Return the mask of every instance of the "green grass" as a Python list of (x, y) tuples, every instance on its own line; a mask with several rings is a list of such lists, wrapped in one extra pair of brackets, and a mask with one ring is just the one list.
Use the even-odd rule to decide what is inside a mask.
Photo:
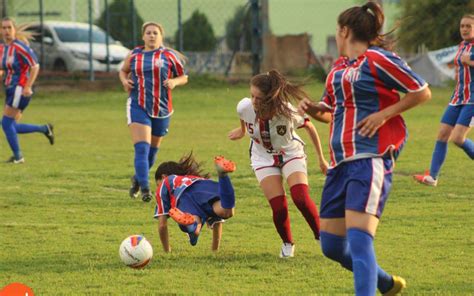
[[(205, 229), (196, 248), (189, 245), (185, 236), (174, 224), (170, 225), (171, 254), (163, 254), (157, 232), (157, 223), (152, 219), (154, 204), (128, 199), (128, 179), (132, 172), (133, 149), (126, 124), (125, 111), (125, 94), (121, 92), (86, 92), (52, 93), (40, 89), (24, 116), (23, 122), (53, 122), (56, 126), (57, 144), (51, 147), (42, 135), (21, 135), (20, 140), (26, 160), (25, 165), (0, 164), (0, 288), (12, 282), (22, 282), (32, 287), (37, 295), (92, 295), (103, 294), (126, 295), (165, 294), (315, 294), (328, 295), (353, 293), (352, 274), (322, 256), (319, 246), (311, 238), (311, 232), (294, 205), (290, 202), (291, 223), (296, 246), (296, 257), (291, 260), (279, 260), (278, 253), (281, 244), (272, 222), (270, 209), (249, 166), (248, 153), (248, 139), (232, 142), (226, 139), (227, 132), (239, 124), (235, 109), (237, 101), (248, 94), (247, 86), (194, 87), (190, 85), (175, 91), (175, 109), (169, 133), (163, 142), (157, 161), (174, 160), (190, 150), (211, 169), (211, 158), (217, 154), (224, 154), (237, 162), (238, 170), (232, 177), (236, 192), (236, 215), (224, 225), (224, 234), (220, 252), (214, 255), (210, 250), (211, 232)], [(405, 114), (411, 137), (397, 164), (393, 189), (384, 213), (375, 243), (378, 261), (386, 270), (404, 276), (408, 282), (407, 294), (467, 295), (474, 291), (472, 276), (474, 238), (472, 228), (473, 223), (472, 163), (461, 150), (451, 145), (438, 188), (430, 188), (415, 184), (410, 175), (428, 168), (440, 117), (450, 95), (451, 89), (433, 89), (434, 99), (428, 104)], [(152, 242), (155, 254), (152, 263), (143, 270), (134, 270), (124, 266), (118, 258), (118, 247), (125, 236), (141, 232)], [(309, 153), (309, 167), (311, 190), (314, 200), (319, 204), (324, 177), (318, 172), (315, 155)], [(3, 138), (0, 142), (0, 159), (7, 159), (11, 154)], [(328, 126), (316, 124), (326, 149)], [(321, 86), (310, 85), (308, 89), (314, 97), (319, 97)]]

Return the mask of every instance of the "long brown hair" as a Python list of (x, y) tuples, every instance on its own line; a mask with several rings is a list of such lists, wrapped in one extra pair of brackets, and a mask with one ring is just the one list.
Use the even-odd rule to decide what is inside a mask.
[(162, 175), (189, 175), (207, 178), (211, 177), (209, 173), (204, 173), (202, 169), (201, 170), (202, 163), (197, 162), (194, 157), (192, 150), (188, 155), (184, 155), (178, 162), (173, 161), (169, 161), (161, 163), (158, 167), (155, 174), (155, 180), (157, 181), (162, 179)]
[[(6, 21), (10, 21), (12, 24), (15, 30), (15, 38), (13, 39), (17, 39), (29, 45), (29, 40), (33, 39), (33, 34), (27, 30), (30, 25), (28, 24), (17, 25), (14, 19), (9, 17), (3, 17), (1, 21), (2, 23)], [(1, 31), (0, 32), (0, 38), (3, 38)]]
[[(142, 26), (142, 35), (144, 35), (145, 31), (148, 26), (154, 26), (158, 28), (162, 37), (164, 43), (165, 36), (165, 32), (163, 26), (157, 22), (149, 21), (150, 22), (145, 22)], [(186, 63), (187, 59), (187, 58), (184, 54), (177, 50), (173, 48), (166, 46), (162, 45), (166, 48), (174, 52), (178, 57), (183, 65)]]
[(394, 29), (383, 35), (382, 31), (385, 17), (382, 10), (379, 5), (373, 2), (368, 2), (361, 6), (356, 6), (343, 11), (338, 18), (338, 24), (340, 28), (347, 27), (352, 31), (353, 37), (355, 40), (369, 43), (371, 45), (375, 45), (384, 48), (388, 48), (392, 45), (391, 41), (386, 40), (386, 36), (392, 33)]
[(250, 84), (255, 87), (261, 92), (263, 96), (256, 98), (254, 104), (257, 117), (263, 119), (269, 119), (277, 115), (281, 115), (289, 119), (291, 118), (294, 113), (290, 106), (292, 100), (301, 100), (305, 98), (309, 98), (308, 94), (302, 89), (303, 85), (294, 84), (288, 81), (281, 73), (276, 70), (272, 70), (268, 72), (256, 75), (251, 79)]

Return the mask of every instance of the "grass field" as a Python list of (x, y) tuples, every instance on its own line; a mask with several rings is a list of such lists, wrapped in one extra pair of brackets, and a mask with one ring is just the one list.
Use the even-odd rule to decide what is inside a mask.
[[(294, 205), (289, 201), (293, 234), (296, 244), (296, 257), (290, 260), (282, 260), (277, 257), (281, 243), (272, 223), (271, 212), (248, 163), (248, 139), (232, 142), (226, 139), (227, 132), (239, 124), (235, 109), (237, 102), (248, 93), (247, 85), (237, 86), (220, 85), (205, 87), (191, 84), (174, 92), (176, 112), (172, 119), (169, 135), (164, 139), (157, 161), (174, 160), (190, 150), (211, 170), (212, 156), (222, 153), (237, 162), (238, 170), (232, 177), (236, 192), (236, 215), (225, 224), (221, 250), (215, 255), (210, 250), (211, 232), (205, 229), (196, 248), (190, 246), (185, 235), (174, 225), (170, 224), (171, 254), (162, 251), (153, 214), (154, 204), (128, 198), (128, 179), (132, 172), (133, 149), (126, 125), (125, 110), (125, 94), (120, 91), (51, 93), (40, 89), (24, 116), (23, 122), (54, 122), (58, 142), (52, 147), (42, 135), (22, 135), (20, 139), (26, 161), (23, 165), (0, 164), (0, 288), (12, 282), (22, 282), (33, 288), (36, 295), (60, 295), (243, 294), (259, 295), (306, 294), (331, 295), (353, 293), (352, 274), (322, 256), (319, 246), (311, 237), (311, 232)], [(410, 175), (428, 169), (440, 117), (450, 94), (451, 89), (434, 89), (432, 102), (405, 114), (411, 136), (397, 164), (393, 188), (375, 242), (379, 264), (389, 272), (401, 275), (408, 281), (407, 294), (470, 295), (474, 292), (473, 273), (474, 260), (472, 254), (474, 243), (473, 186), (474, 172), (472, 162), (461, 150), (451, 145), (438, 188), (430, 188), (415, 184)], [(151, 264), (141, 271), (124, 267), (118, 256), (118, 246), (126, 236), (138, 233), (144, 234), (152, 243), (155, 254)], [(319, 204), (324, 177), (318, 171), (314, 153), (309, 153), (309, 169), (312, 197)], [(0, 139), (0, 159), (8, 159), (10, 152), (2, 133)], [(327, 155), (327, 126), (316, 123)], [(312, 84), (307, 89), (317, 98), (321, 92), (321, 85)]]

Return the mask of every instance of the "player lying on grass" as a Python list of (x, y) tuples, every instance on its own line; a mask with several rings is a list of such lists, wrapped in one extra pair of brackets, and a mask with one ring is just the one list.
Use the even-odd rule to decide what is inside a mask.
[(169, 253), (171, 249), (169, 242), (168, 227), (167, 221), (169, 216), (176, 221), (183, 232), (187, 233), (191, 245), (196, 246), (204, 222), (213, 230), (212, 251), (218, 251), (222, 234), (222, 223), (228, 218), (233, 217), (235, 202), (234, 190), (228, 174), (235, 170), (235, 164), (221, 156), (215, 157), (214, 161), (219, 178), (218, 182), (208, 179), (210, 174), (202, 172), (200, 166), (191, 153), (181, 158), (178, 162), (170, 161), (161, 163), (155, 174), (155, 179), (157, 184), (155, 217), (159, 222), (158, 230), (164, 251)]

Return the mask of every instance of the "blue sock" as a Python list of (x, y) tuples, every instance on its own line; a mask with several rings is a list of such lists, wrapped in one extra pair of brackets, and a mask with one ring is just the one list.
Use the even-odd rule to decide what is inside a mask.
[(156, 160), (156, 156), (158, 151), (159, 151), (159, 147), (150, 147), (149, 153), (148, 156), (148, 160), (149, 168), (150, 170), (153, 166)]
[(179, 227), (183, 232), (188, 233), (194, 233), (196, 231), (198, 224), (198, 223), (196, 220), (193, 224), (189, 225), (184, 225), (178, 224)]
[[(321, 231), (320, 236), (321, 247), (324, 255), (329, 258), (341, 264), (342, 266), (352, 272), (352, 260), (349, 248), (346, 237), (340, 236), (325, 232)], [(382, 294), (388, 291), (393, 287), (393, 283), (392, 276), (387, 273), (381, 268), (377, 265), (377, 287)]]
[(48, 131), (48, 129), (46, 125), (38, 125), (26, 124), (22, 124), (16, 123), (15, 126), (17, 133), (21, 134), (28, 133), (32, 133), (36, 132), (47, 133)]
[(367, 232), (354, 228), (347, 229), (347, 237), (351, 254), (353, 267), (355, 291), (357, 295), (376, 295), (377, 277), (377, 266), (373, 244), (373, 237)]
[(435, 147), (433, 152), (430, 171), (430, 175), (435, 179), (437, 179), (440, 170), (445, 160), (447, 153), (447, 142), (437, 141), (436, 142)]
[(219, 188), (219, 194), (221, 201), (221, 206), (226, 209), (231, 209), (235, 207), (235, 196), (233, 186), (231, 182), (230, 177), (227, 175), (223, 176), (219, 176), (219, 182), (218, 180)]
[(20, 150), (17, 134), (17, 132), (15, 126), (15, 122), (14, 118), (3, 116), (2, 121), (2, 127), (5, 134), (6, 138), (13, 153), (15, 158), (17, 160), (22, 158), (22, 154)]
[(149, 155), (150, 144), (146, 142), (139, 142), (134, 145), (135, 149), (135, 157), (134, 161), (135, 171), (135, 179), (139, 182), (141, 189), (149, 189), (149, 184), (148, 180), (149, 176), (148, 155)]
[(474, 159), (474, 142), (472, 140), (468, 139), (466, 139), (462, 145), (461, 146), (461, 147), (465, 152), (471, 159)]

